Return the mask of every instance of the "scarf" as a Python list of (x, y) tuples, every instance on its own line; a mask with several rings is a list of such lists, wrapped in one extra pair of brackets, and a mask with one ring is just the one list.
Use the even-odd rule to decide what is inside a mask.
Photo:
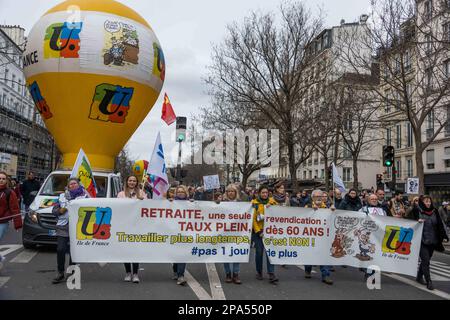
[(174, 199), (174, 200), (181, 201), (185, 201), (189, 199), (185, 198), (180, 198), (176, 196)]
[(269, 202), (269, 198), (265, 199), (266, 200), (261, 199), (259, 195), (257, 198), (257, 200), (260, 204), (267, 205)]
[(81, 197), (85, 195), (85, 190), (81, 185), (80, 187), (74, 190), (69, 190), (70, 198), (73, 199), (77, 199), (75, 198)]
[(285, 195), (275, 194), (277, 193), (273, 194), (273, 196), (274, 200), (280, 204), (281, 204), (285, 203), (286, 199), (286, 195), (284, 194)]
[(431, 208), (427, 208), (423, 202), (424, 201), (420, 201), (419, 204), (419, 208), (421, 212), (422, 213), (427, 215), (430, 216), (434, 213), (434, 207), (432, 203), (430, 207)]

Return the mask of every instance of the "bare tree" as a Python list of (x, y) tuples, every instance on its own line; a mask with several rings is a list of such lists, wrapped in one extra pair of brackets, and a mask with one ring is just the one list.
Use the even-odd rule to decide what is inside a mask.
[[(263, 114), (259, 113), (250, 106), (242, 104), (238, 105), (226, 102), (221, 95), (217, 94), (213, 97), (213, 103), (211, 108), (202, 108), (202, 127), (211, 130), (217, 130), (221, 132), (227, 132), (227, 136), (224, 142), (224, 156), (227, 160), (225, 164), (227, 172), (231, 166), (237, 168), (242, 175), (242, 184), (244, 188), (247, 186), (248, 181), (252, 174), (260, 170), (271, 166), (270, 158), (266, 151), (266, 148), (260, 148), (261, 144), (267, 142), (258, 143), (249, 137), (246, 137), (246, 133), (250, 133), (257, 134), (256, 129), (266, 129), (267, 125), (267, 121)], [(280, 150), (270, 145), (268, 147), (271, 154)], [(239, 140), (244, 140), (244, 145), (236, 144), (235, 137)], [(227, 143), (233, 143), (232, 148), (227, 148)], [(228, 156), (227, 154), (231, 149), (233, 154)], [(252, 152), (256, 152), (257, 158), (255, 159)]]
[(212, 96), (219, 94), (225, 101), (235, 105), (248, 105), (255, 114), (262, 114), (266, 120), (268, 128), (279, 129), (281, 144), (285, 146), (293, 188), (297, 189), (297, 169), (312, 153), (315, 138), (311, 129), (314, 125), (314, 118), (308, 107), (301, 103), (306, 91), (315, 83), (304, 81), (307, 66), (306, 47), (322, 28), (322, 18), (313, 16), (301, 3), (284, 3), (280, 9), (281, 22), (277, 23), (273, 14), (264, 14), (252, 13), (242, 25), (233, 24), (228, 27), (228, 33), (223, 43), (213, 48), (212, 64), (209, 68), (209, 76), (206, 81), (210, 88)]
[(362, 154), (379, 145), (379, 135), (380, 127), (377, 104), (378, 100), (373, 90), (378, 84), (378, 79), (376, 75), (362, 76), (351, 74), (345, 74), (338, 84), (339, 89), (337, 89), (341, 96), (339, 100), (341, 104), (337, 110), (340, 110), (336, 114), (338, 121), (341, 125), (340, 135), (344, 149), (351, 155), (353, 168), (353, 188), (359, 189), (359, 177), (358, 163)]
[(122, 178), (125, 179), (125, 178), (133, 173), (132, 169), (134, 162), (135, 161), (130, 158), (130, 156), (129, 152), (126, 146), (119, 154), (116, 158), (115, 165), (115, 172), (116, 172), (120, 173)]
[[(367, 34), (363, 41), (355, 42), (356, 35), (349, 33), (345, 35), (348, 50), (342, 53), (348, 62), (353, 68), (355, 73), (365, 73), (372, 68), (373, 59), (368, 58), (360, 53), (368, 50), (373, 53), (375, 60), (380, 65), (380, 86), (374, 90), (383, 104), (387, 115), (381, 118), (386, 126), (405, 121), (409, 122), (414, 136), (417, 174), (420, 180), (420, 192), (424, 193), (424, 174), (423, 153), (430, 146), (449, 123), (448, 113), (449, 93), (448, 68), (445, 64), (445, 60), (449, 58), (449, 26), (441, 22), (442, 12), (448, 9), (445, 1), (385, 0), (372, 0), (372, 22), (367, 25)], [(428, 128), (424, 127), (428, 123)]]

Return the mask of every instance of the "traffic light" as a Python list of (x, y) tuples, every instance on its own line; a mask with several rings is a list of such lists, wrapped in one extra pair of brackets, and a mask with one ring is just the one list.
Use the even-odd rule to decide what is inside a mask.
[(177, 117), (176, 122), (176, 142), (184, 142), (186, 139), (187, 119), (186, 117)]
[(391, 167), (394, 165), (395, 151), (394, 147), (392, 146), (384, 146), (383, 149), (383, 165), (386, 167)]

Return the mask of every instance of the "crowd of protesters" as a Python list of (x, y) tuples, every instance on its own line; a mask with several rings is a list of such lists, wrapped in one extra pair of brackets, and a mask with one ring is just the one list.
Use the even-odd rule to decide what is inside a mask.
[[(165, 198), (169, 201), (213, 201), (217, 203), (224, 202), (251, 202), (253, 210), (252, 244), (255, 250), (256, 279), (263, 280), (263, 265), (265, 260), (269, 283), (276, 284), (279, 280), (275, 273), (275, 266), (271, 264), (263, 244), (264, 217), (265, 211), (269, 206), (284, 206), (305, 208), (353, 211), (368, 215), (388, 216), (398, 219), (416, 220), (424, 224), (420, 255), (420, 264), (416, 280), (431, 290), (433, 289), (430, 273), (430, 261), (435, 251), (444, 251), (443, 242), (448, 241), (447, 233), (450, 228), (450, 203), (445, 202), (438, 208), (434, 207), (431, 197), (426, 195), (409, 199), (400, 192), (396, 191), (391, 199), (386, 199), (385, 190), (364, 190), (358, 194), (357, 190), (351, 189), (343, 195), (342, 190), (302, 190), (290, 196), (283, 181), (271, 187), (262, 186), (257, 189), (244, 187), (239, 183), (231, 184), (222, 190), (205, 191), (203, 187), (198, 187), (178, 185), (169, 189)], [(22, 218), (20, 212), (20, 202), (28, 209), (34, 198), (34, 191), (38, 191), (40, 186), (31, 172), (19, 188), (18, 183), (10, 180), (6, 173), (0, 171), (0, 240), (9, 228), (9, 222), (13, 219), (16, 230), (22, 228)], [(68, 215), (66, 207), (68, 202), (74, 199), (90, 197), (77, 179), (69, 179), (65, 193), (61, 194), (58, 204), (53, 209), (53, 213), (57, 218), (57, 258), (58, 274), (53, 283), (64, 282), (65, 258), (69, 252)], [(152, 189), (145, 185), (139, 185), (137, 176), (129, 176), (124, 181), (124, 189), (117, 197), (143, 200), (152, 198)], [(224, 266), (226, 283), (242, 284), (239, 263), (226, 263)], [(139, 263), (125, 263), (125, 282), (139, 283)], [(172, 264), (173, 278), (180, 285), (186, 285), (185, 275), (186, 263)], [(332, 285), (331, 274), (335, 269), (330, 266), (319, 266), (323, 284)], [(310, 280), (313, 266), (304, 266), (305, 277)], [(366, 279), (371, 273), (365, 269), (361, 269), (365, 274)], [(0, 256), (0, 265), (4, 259)]]

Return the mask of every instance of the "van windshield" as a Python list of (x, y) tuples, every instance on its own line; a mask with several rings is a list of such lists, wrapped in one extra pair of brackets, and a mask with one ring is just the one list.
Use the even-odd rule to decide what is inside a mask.
[[(44, 186), (40, 195), (43, 196), (53, 196), (57, 197), (64, 192), (67, 185), (68, 180), (70, 176), (69, 174), (60, 174), (58, 175), (52, 175), (46, 182)], [(97, 188), (97, 198), (106, 198), (108, 178), (106, 177), (99, 177), (93, 176), (96, 182)]]

